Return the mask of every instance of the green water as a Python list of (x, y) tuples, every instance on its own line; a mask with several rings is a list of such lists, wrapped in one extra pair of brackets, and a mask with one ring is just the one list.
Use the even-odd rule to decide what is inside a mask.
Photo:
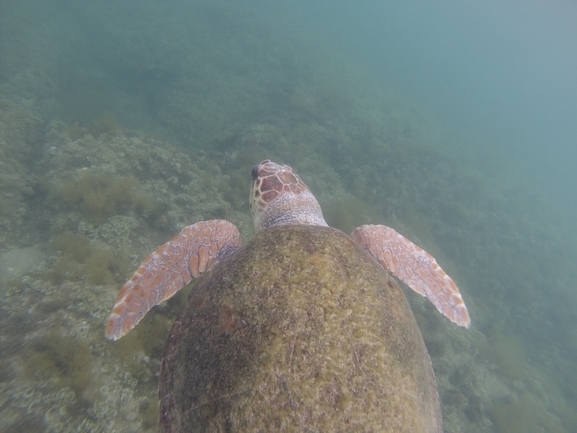
[[(575, 34), (565, 25), (574, 12), (535, 2), (500, 9), (497, 3), (481, 8), (443, 1), (436, 7), (423, 5), (313, 3), (149, 1), (114, 2), (6, 0), (0, 6), (0, 431), (156, 431), (158, 370), (164, 341), (184, 298), (184, 293), (154, 311), (130, 334), (115, 344), (104, 340), (104, 325), (118, 290), (145, 255), (189, 223), (220, 217), (235, 222), (247, 242), (253, 234), (247, 199), (251, 167), (265, 157), (294, 166), (318, 197), (329, 223), (348, 232), (368, 221), (390, 225), (432, 253), (460, 287), (474, 322), (468, 331), (450, 324), (421, 298), (408, 294), (432, 358), (441, 395), (446, 432), (577, 432), (577, 356), (576, 231), (577, 201), (573, 169), (575, 134), (569, 114), (577, 105), (573, 56), (543, 54), (551, 43), (570, 55)], [(537, 16), (542, 27), (532, 33), (522, 26)], [(523, 19), (510, 25), (507, 19), (518, 12)], [(471, 56), (461, 63), (454, 60), (465, 52)]]

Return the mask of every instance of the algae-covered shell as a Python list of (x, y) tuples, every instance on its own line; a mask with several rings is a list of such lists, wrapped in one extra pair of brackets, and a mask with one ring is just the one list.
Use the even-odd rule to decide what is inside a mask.
[(201, 277), (190, 294), (183, 312), (172, 328), (164, 353), (159, 386), (161, 426), (165, 432), (326, 432), (440, 433), (442, 429), (440, 406), (430, 359), (410, 307), (398, 284), (350, 237), (333, 228), (308, 225), (281, 225), (262, 230), (250, 244), (231, 255)]

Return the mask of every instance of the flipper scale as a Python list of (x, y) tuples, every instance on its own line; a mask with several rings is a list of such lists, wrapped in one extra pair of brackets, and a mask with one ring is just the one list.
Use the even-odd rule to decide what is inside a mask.
[(111, 340), (117, 340), (134, 328), (137, 324), (152, 307), (166, 301), (193, 279), (212, 267), (220, 260), (240, 248), (241, 244), (240, 235), (237, 228), (230, 222), (223, 220), (211, 220), (197, 223), (186, 227), (168, 242), (161, 246), (146, 258), (134, 274), (125, 284), (119, 293), (115, 304), (107, 323), (105, 336)]
[(382, 267), (407, 285), (416, 292), (428, 298), (439, 311), (453, 322), (460, 326), (469, 327), (470, 319), (468, 312), (458, 288), (454, 282), (438, 264), (433, 256), (391, 228), (383, 225), (363, 225), (353, 231), (351, 237), (379, 262)]

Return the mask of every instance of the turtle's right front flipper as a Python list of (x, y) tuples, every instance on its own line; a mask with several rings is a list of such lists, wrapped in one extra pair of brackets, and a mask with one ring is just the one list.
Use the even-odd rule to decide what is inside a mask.
[(454, 282), (437, 263), (434, 257), (390, 227), (382, 225), (364, 225), (357, 228), (352, 232), (351, 237), (357, 242), (371, 255), (375, 258), (382, 267), (422, 296), (426, 296), (441, 313), (458, 325), (468, 328), (470, 324), (470, 317), (458, 287)]
[(147, 257), (130, 279), (125, 284), (119, 293), (117, 299), (107, 323), (105, 336), (111, 340), (117, 340), (130, 331), (154, 305), (157, 305), (170, 298), (193, 279), (210, 268), (225, 257), (238, 250), (241, 246), (240, 235), (237, 228), (230, 222), (223, 220), (211, 220), (197, 223), (186, 227), (178, 234)]

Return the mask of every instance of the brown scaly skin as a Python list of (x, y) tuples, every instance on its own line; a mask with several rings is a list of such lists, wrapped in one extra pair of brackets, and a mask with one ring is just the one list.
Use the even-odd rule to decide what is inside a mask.
[(192, 280), (224, 257), (237, 250), (241, 245), (240, 235), (237, 228), (229, 222), (224, 220), (212, 220), (197, 223), (186, 227), (168, 242), (160, 247), (145, 259), (131, 278), (123, 287), (119, 293), (114, 307), (108, 320), (105, 334), (108, 339), (116, 340), (134, 328), (137, 324), (152, 307), (167, 300)]

